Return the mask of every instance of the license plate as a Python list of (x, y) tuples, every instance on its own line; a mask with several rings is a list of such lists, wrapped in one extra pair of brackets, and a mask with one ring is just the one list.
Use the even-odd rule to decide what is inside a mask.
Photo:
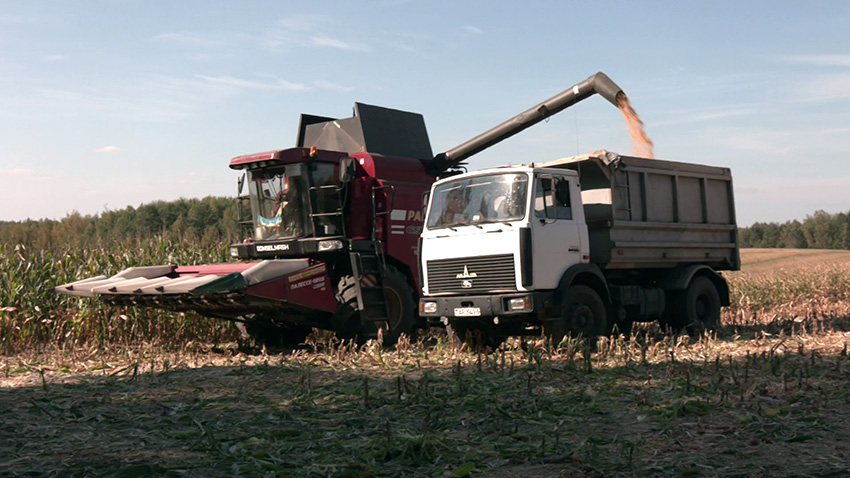
[(481, 315), (481, 311), (479, 307), (463, 307), (459, 308), (454, 308), (454, 315), (457, 317), (466, 317), (479, 316)]

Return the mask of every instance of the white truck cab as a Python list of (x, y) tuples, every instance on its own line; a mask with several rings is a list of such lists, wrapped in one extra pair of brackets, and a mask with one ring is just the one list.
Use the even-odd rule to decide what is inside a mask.
[(490, 169), (442, 180), (434, 184), (422, 237), (421, 254), (424, 291), (420, 314), (451, 318), (497, 317), (533, 313), (540, 310), (569, 268), (590, 261), (589, 244), (577, 172), (570, 170), (520, 166)]

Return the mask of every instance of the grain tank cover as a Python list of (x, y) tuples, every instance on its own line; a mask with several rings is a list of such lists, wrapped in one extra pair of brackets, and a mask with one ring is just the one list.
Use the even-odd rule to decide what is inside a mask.
[(355, 103), (353, 117), (341, 119), (326, 118), (302, 114), (297, 147), (316, 147), (320, 149), (350, 153), (365, 152), (394, 156), (410, 157), (422, 160), (431, 160), (433, 155), (423, 116), (420, 114), (360, 103)]

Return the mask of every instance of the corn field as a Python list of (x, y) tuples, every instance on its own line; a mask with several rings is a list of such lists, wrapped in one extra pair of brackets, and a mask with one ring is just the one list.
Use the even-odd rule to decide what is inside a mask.
[(97, 275), (112, 275), (128, 267), (162, 264), (179, 264), (184, 265), (225, 262), (228, 258), (224, 248), (206, 251), (184, 244), (151, 239), (144, 242), (116, 246), (110, 249), (68, 249), (60, 253), (41, 250), (31, 251), (22, 246), (0, 245), (0, 356), (38, 348), (99, 347), (150, 343), (155, 345), (178, 347), (191, 341), (217, 341), (232, 338), (231, 325), (192, 314), (179, 314), (162, 311), (129, 309), (111, 307), (94, 300), (58, 296), (51, 291), (54, 286)]
[[(228, 260), (226, 248), (203, 250), (187, 244), (154, 239), (104, 249), (68, 249), (60, 253), (39, 250), (31, 251), (22, 246), (0, 245), (0, 356), (38, 348), (95, 347), (147, 344), (165, 347), (178, 348), (188, 343), (215, 343), (234, 339), (237, 335), (230, 324), (190, 314), (110, 307), (95, 300), (57, 296), (50, 291), (53, 286), (96, 275), (111, 275), (128, 267), (161, 264), (185, 265), (224, 262)], [(826, 321), (850, 317), (850, 260), (844, 252), (828, 251), (843, 259), (785, 269), (767, 269), (749, 273), (746, 249), (744, 253), (745, 271), (726, 274), (730, 284), (732, 305), (723, 311), (723, 324), (728, 327), (770, 326), (778, 328), (799, 327), (817, 327)]]

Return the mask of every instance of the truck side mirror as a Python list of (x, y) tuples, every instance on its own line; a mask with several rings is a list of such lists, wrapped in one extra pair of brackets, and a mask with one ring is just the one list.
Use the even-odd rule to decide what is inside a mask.
[(570, 199), (569, 182), (562, 180), (556, 182), (555, 188), (555, 192), (556, 206), (570, 206)]
[(429, 201), (430, 197), (430, 190), (422, 193), (421, 202), (422, 217), (424, 218), (426, 214)]
[(355, 176), (356, 171), (356, 167), (355, 158), (349, 157), (345, 157), (340, 159), (339, 170), (339, 179), (340, 183), (345, 184), (351, 181)]

